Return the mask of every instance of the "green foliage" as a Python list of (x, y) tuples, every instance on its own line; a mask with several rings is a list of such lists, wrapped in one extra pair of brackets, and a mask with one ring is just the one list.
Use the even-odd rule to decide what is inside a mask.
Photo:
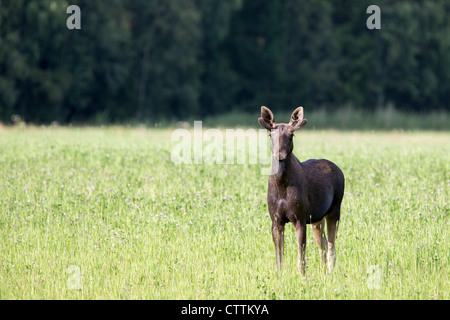
[(130, 9), (132, 16), (131, 24), (134, 38), (133, 56), (134, 62), (133, 69), (135, 73), (131, 83), (134, 84), (138, 99), (137, 104), (137, 117), (152, 120), (156, 117), (168, 117), (181, 118), (188, 113), (195, 113), (199, 108), (199, 94), (201, 65), (198, 60), (201, 41), (200, 14), (193, 1), (176, 0), (172, 1), (135, 1)]
[[(450, 3), (445, 0), (419, 1), (342, 1), (338, 3), (324, 0), (305, 1), (289, 0), (280, 3), (272, 1), (237, 0), (210, 1), (206, 0), (100, 1), (74, 0), (69, 3), (81, 8), (81, 30), (70, 30), (66, 28), (68, 2), (64, 0), (2, 0), (0, 4), (0, 121), (9, 122), (12, 114), (19, 114), (26, 122), (49, 123), (55, 120), (62, 123), (85, 122), (105, 123), (134, 121), (152, 122), (212, 116), (234, 110), (251, 112), (262, 105), (269, 105), (276, 111), (287, 110), (299, 105), (318, 110), (332, 110), (349, 105), (358, 110), (375, 110), (391, 104), (401, 111), (449, 111), (450, 75), (447, 71), (450, 60)], [(366, 29), (367, 6), (375, 4), (381, 7), (381, 30)]]

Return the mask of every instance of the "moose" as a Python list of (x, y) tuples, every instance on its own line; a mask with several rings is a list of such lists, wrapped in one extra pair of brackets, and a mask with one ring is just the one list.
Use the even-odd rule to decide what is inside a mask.
[[(330, 273), (334, 268), (336, 257), (335, 242), (340, 216), (340, 208), (343, 197), (345, 180), (343, 173), (337, 165), (326, 159), (311, 159), (301, 163), (292, 152), (294, 132), (304, 126), (308, 122), (303, 117), (303, 108), (299, 107), (293, 112), (289, 123), (275, 123), (272, 111), (263, 105), (261, 111), (261, 116), (258, 120), (262, 127), (270, 131), (272, 162), (271, 173), (269, 177), (267, 198), (268, 208), (272, 222), (272, 235), (275, 246), (277, 267), (280, 271), (283, 263), (284, 245), (284, 236), (285, 224), (290, 222), (294, 225), (295, 229), (299, 253), (298, 267), (301, 274), (305, 274), (306, 268), (306, 224), (312, 224), (314, 238), (319, 248), (323, 263)], [(325, 234), (325, 220), (326, 220), (328, 240)]]

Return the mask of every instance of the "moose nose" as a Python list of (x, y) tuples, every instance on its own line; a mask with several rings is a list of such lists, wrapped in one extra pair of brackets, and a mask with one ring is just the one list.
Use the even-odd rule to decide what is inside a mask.
[(279, 155), (278, 160), (279, 158), (279, 162), (280, 161), (286, 160), (284, 159), (287, 157)]

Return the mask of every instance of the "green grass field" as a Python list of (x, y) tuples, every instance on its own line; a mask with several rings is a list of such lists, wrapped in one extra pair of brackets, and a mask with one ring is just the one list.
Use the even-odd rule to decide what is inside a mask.
[(450, 299), (449, 193), (450, 177), (450, 132), (359, 132), (317, 131), (306, 128), (297, 133), (293, 152), (301, 161), (311, 158), (327, 158), (341, 167), (347, 179), (337, 243), (337, 261), (333, 274), (324, 274), (310, 225), (307, 230), (307, 273), (304, 278), (297, 270), (297, 250), (293, 225), (286, 225), (285, 267), (280, 274), (275, 271), (275, 257), (266, 202), (267, 176), (260, 175), (260, 165), (175, 164), (171, 160), (171, 130), (131, 129), (117, 127), (95, 128), (0, 128), (0, 299)]

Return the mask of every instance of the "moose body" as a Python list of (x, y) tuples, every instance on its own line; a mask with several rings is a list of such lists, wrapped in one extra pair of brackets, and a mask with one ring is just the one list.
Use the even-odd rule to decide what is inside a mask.
[[(320, 249), (323, 262), (327, 265), (330, 273), (335, 263), (335, 241), (338, 224), (340, 217), (340, 208), (344, 192), (344, 176), (341, 170), (333, 162), (323, 159), (311, 159), (301, 163), (292, 153), (293, 147), (293, 132), (306, 124), (307, 120), (303, 118), (303, 108), (299, 107), (292, 113), (290, 124), (275, 124), (272, 113), (267, 107), (261, 107), (261, 116), (258, 120), (262, 126), (271, 132), (272, 169), (268, 185), (268, 207), (272, 222), (272, 234), (275, 246), (277, 264), (281, 268), (283, 259), (284, 247), (284, 228), (286, 223), (291, 222), (295, 228), (299, 251), (299, 261), (298, 266), (301, 273), (305, 273), (306, 263), (305, 255), (306, 243), (306, 224), (312, 224), (314, 238)], [(328, 239), (325, 235), (325, 219), (327, 223)]]

